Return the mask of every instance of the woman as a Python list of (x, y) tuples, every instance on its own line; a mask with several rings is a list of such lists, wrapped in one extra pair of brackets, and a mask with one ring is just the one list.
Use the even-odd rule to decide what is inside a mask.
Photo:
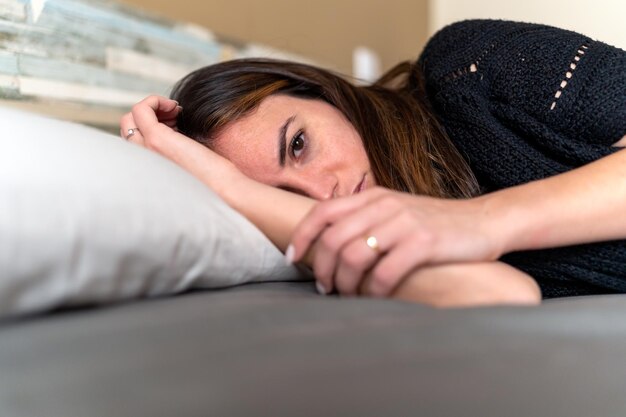
[(179, 82), (169, 99), (153, 96), (139, 103), (121, 121), (122, 137), (165, 155), (194, 174), (259, 227), (294, 262), (304, 262), (313, 269), (320, 292), (402, 298), (439, 306), (463, 306), (500, 303), (537, 304), (542, 297), (626, 292), (626, 284), (626, 188), (626, 124), (626, 53), (578, 34), (541, 25), (486, 20), (461, 22), (445, 28), (432, 38), (415, 64), (400, 64), (372, 86), (358, 88), (328, 71), (298, 64), (264, 60), (231, 61), (197, 70)]

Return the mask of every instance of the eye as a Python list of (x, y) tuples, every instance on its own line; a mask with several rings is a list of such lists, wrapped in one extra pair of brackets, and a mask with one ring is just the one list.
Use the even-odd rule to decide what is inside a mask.
[(295, 159), (299, 159), (306, 146), (306, 140), (303, 132), (299, 131), (292, 139), (289, 145), (289, 154)]

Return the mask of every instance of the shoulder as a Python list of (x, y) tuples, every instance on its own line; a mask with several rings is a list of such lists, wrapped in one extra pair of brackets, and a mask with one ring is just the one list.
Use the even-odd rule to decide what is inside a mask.
[(478, 64), (486, 57), (495, 51), (517, 51), (521, 48), (534, 48), (538, 45), (554, 39), (577, 39), (575, 43), (584, 36), (577, 33), (541, 24), (500, 20), (465, 20), (448, 25), (434, 34), (427, 43), (419, 57), (418, 62), (422, 68), (426, 77), (432, 79), (439, 79), (449, 74), (474, 64)]
[(502, 20), (484, 19), (471, 19), (469, 20), (457, 21), (442, 28), (435, 32), (429, 40), (425, 48), (424, 53), (433, 48), (443, 45), (456, 46), (454, 45), (462, 46), (470, 43), (477, 38), (490, 38), (520, 27), (524, 27), (529, 24), (526, 23)]

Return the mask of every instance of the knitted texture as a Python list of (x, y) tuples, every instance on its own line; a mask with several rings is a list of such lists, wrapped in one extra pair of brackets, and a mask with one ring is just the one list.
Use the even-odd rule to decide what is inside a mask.
[[(626, 52), (576, 33), (542, 25), (490, 20), (471, 20), (453, 24), (441, 30), (428, 43), (418, 61), (424, 71), (427, 93), (435, 111), (451, 139), (468, 162), (477, 178), (483, 192), (489, 192), (544, 178), (576, 168), (620, 150), (611, 146), (626, 134)], [(500, 260), (531, 274), (540, 285), (544, 298), (603, 293), (626, 292), (626, 240), (613, 241), (507, 254)]]

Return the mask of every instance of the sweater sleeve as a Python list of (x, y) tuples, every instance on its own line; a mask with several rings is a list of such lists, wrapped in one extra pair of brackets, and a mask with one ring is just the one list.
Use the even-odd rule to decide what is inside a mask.
[(485, 95), (494, 105), (495, 112), (504, 118), (510, 117), (518, 119), (514, 112), (522, 112), (571, 141), (573, 146), (580, 142), (589, 145), (610, 146), (626, 134), (626, 52), (622, 50), (573, 32), (543, 25), (489, 20), (473, 20), (456, 23), (445, 28), (435, 35), (424, 51), (421, 60), (430, 79), (438, 85), (465, 74), (475, 72), (481, 79)]
[[(466, 158), (484, 191), (488, 192), (543, 178), (569, 170), (619, 150), (611, 145), (626, 135), (626, 52), (576, 33), (541, 25), (500, 21), (462, 21), (443, 29), (431, 39), (420, 57), (428, 95), (438, 117), (459, 150)], [(537, 280), (545, 297), (615, 292), (626, 293), (626, 240), (622, 240), (507, 254), (501, 260), (528, 273)]]

